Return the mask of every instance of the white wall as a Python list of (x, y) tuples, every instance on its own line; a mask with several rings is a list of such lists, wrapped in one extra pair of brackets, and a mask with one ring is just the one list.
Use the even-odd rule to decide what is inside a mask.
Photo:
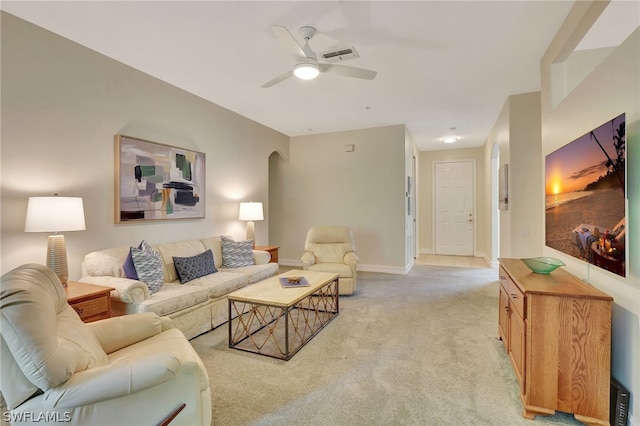
[[(281, 246), (279, 256), (283, 264), (300, 265), (307, 231), (311, 225), (346, 225), (352, 227), (359, 259), (359, 269), (397, 273), (404, 273), (406, 268), (405, 247), (405, 125), (295, 137), (291, 139), (290, 159), (285, 159), (278, 155), (271, 156), (270, 183), (270, 244)], [(346, 145), (354, 145), (354, 152), (345, 152)]]
[[(237, 220), (239, 202), (252, 200), (265, 202), (266, 221), (255, 223), (258, 242), (268, 240), (268, 156), (275, 150), (288, 152), (289, 138), (254, 122), (3, 12), (1, 26), (2, 36), (1, 181), (1, 268), (3, 273), (23, 263), (45, 263), (47, 234), (23, 232), (28, 197), (46, 195), (81, 196), (84, 201), (87, 231), (66, 233), (71, 280), (80, 278), (80, 263), (84, 254), (94, 250), (137, 244), (143, 238), (152, 243), (225, 234), (244, 239), (246, 223)], [(207, 179), (205, 219), (159, 222), (140, 224), (114, 224), (114, 135), (118, 133), (205, 152)]]
[[(612, 375), (631, 391), (632, 401), (630, 405), (631, 423), (640, 426), (640, 210), (640, 29), (638, 29), (600, 63), (554, 107), (551, 104), (561, 97), (553, 94), (551, 65), (565, 59), (597, 17), (604, 3), (587, 1), (577, 3), (541, 61), (542, 85), (542, 156), (550, 153), (625, 111), (626, 121), (628, 224), (628, 273), (626, 279), (544, 246), (543, 254), (560, 258), (567, 264), (567, 269), (575, 275), (591, 283), (614, 298), (612, 330)], [(540, 210), (541, 221), (545, 213)], [(606, 208), (606, 206), (594, 206), (594, 208)]]
[[(509, 123), (511, 110), (509, 97), (506, 101), (484, 145), (484, 155), (485, 167), (490, 171), (492, 166), (492, 153), (495, 145), (499, 151), (498, 168), (501, 169), (509, 162), (509, 145), (510, 140)], [(492, 261), (496, 261), (499, 256), (508, 257), (507, 253), (511, 253), (511, 216), (507, 210), (500, 210), (498, 213), (499, 238), (499, 253), (493, 253), (492, 241), (487, 232), (494, 232), (491, 228), (493, 221), (487, 223), (485, 230), (485, 237), (483, 241), (484, 247), (488, 256)], [(491, 185), (490, 173), (487, 173), (488, 178), (486, 179), (484, 188), (486, 196), (489, 198), (492, 190)], [(488, 205), (486, 213), (489, 218), (496, 212), (491, 210), (494, 206)], [(496, 173), (500, 173), (499, 169)]]
[(544, 241), (545, 236), (543, 223), (540, 219), (539, 212), (544, 211), (542, 178), (544, 167), (541, 157), (540, 92), (510, 96), (510, 103), (511, 110), (509, 124), (510, 143), (509, 164), (509, 196), (510, 208), (507, 213), (511, 215), (511, 257), (532, 257), (541, 255), (540, 248)]
[[(506, 100), (502, 110), (485, 144), (484, 159), (487, 169), (491, 166), (491, 152), (494, 145), (498, 145), (500, 150), (500, 168), (508, 165), (508, 209), (500, 211), (500, 252), (498, 256), (520, 258), (540, 256), (544, 239), (544, 224), (540, 219), (539, 212), (544, 209), (541, 180), (544, 167), (541, 155), (540, 98), (540, 91), (524, 94), (512, 95)], [(486, 215), (490, 217), (489, 205)], [(490, 187), (486, 186), (485, 191), (491, 191)], [(490, 238), (485, 243), (490, 244)]]

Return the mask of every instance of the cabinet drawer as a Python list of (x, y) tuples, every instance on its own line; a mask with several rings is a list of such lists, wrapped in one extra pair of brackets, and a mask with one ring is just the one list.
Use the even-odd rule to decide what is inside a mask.
[(521, 318), (525, 319), (524, 310), (524, 294), (513, 284), (510, 289), (509, 296), (510, 302), (512, 309), (516, 310)]
[(499, 270), (499, 277), (500, 283), (509, 297), (510, 303), (510, 307), (518, 312), (521, 318), (525, 319), (524, 310), (524, 293), (522, 293), (502, 267)]
[(109, 309), (107, 297), (101, 297), (71, 304), (73, 308), (79, 315), (82, 320), (87, 319), (87, 318), (99, 315), (104, 315), (108, 313)]
[(500, 284), (506, 293), (508, 294), (510, 290), (509, 290), (511, 283), (510, 279), (506, 272), (501, 268), (499, 270), (499, 278)]

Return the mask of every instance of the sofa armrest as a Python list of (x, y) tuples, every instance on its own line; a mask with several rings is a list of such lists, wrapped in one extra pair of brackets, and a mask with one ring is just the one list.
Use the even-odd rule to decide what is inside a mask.
[(80, 281), (91, 284), (113, 287), (115, 290), (111, 292), (111, 298), (126, 303), (139, 303), (149, 298), (150, 296), (150, 292), (148, 286), (141, 281), (124, 278), (109, 276), (82, 276)]
[(253, 250), (254, 262), (256, 265), (267, 264), (271, 261), (271, 256), (269, 252), (260, 250)]
[(354, 265), (357, 263), (358, 259), (358, 257), (355, 252), (347, 252), (344, 257), (344, 263), (348, 265)]
[(152, 312), (143, 313), (114, 317), (86, 324), (101, 345), (105, 353), (109, 354), (160, 333), (165, 330), (173, 327), (173, 323), (171, 319), (166, 317), (161, 317)]
[(66, 408), (85, 406), (107, 400), (130, 395), (163, 383), (175, 377), (182, 366), (182, 357), (177, 353), (165, 352), (136, 357), (129, 357), (105, 366), (82, 371), (72, 375), (70, 379), (59, 386), (47, 390), (44, 394), (44, 400), (49, 402), (53, 407)]
[(305, 269), (305, 270), (310, 266), (315, 264), (316, 263), (316, 259), (315, 255), (311, 252), (305, 252), (302, 257), (301, 259), (303, 264), (303, 269)]

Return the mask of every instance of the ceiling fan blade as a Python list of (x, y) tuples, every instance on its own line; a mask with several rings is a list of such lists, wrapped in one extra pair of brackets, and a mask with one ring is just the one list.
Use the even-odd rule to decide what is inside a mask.
[(285, 80), (293, 75), (292, 71), (288, 71), (284, 73), (265, 83), (260, 87), (262, 88), (268, 88), (273, 86)]
[(280, 41), (284, 47), (297, 57), (301, 56), (306, 58), (306, 54), (303, 48), (289, 31), (286, 27), (282, 26), (274, 25), (270, 27), (276, 36)]
[(340, 75), (348, 77), (370, 80), (372, 80), (376, 77), (377, 73), (376, 71), (360, 68), (342, 65), (330, 64), (319, 64), (319, 68), (321, 72), (326, 72)]

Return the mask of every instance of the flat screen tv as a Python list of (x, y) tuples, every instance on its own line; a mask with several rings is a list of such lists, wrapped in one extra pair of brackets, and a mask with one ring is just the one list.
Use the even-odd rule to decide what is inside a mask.
[(557, 150), (547, 155), (545, 159), (545, 212), (546, 242), (547, 246), (624, 277), (626, 273), (626, 261), (625, 238), (626, 234), (625, 171), (625, 114), (623, 113)]

